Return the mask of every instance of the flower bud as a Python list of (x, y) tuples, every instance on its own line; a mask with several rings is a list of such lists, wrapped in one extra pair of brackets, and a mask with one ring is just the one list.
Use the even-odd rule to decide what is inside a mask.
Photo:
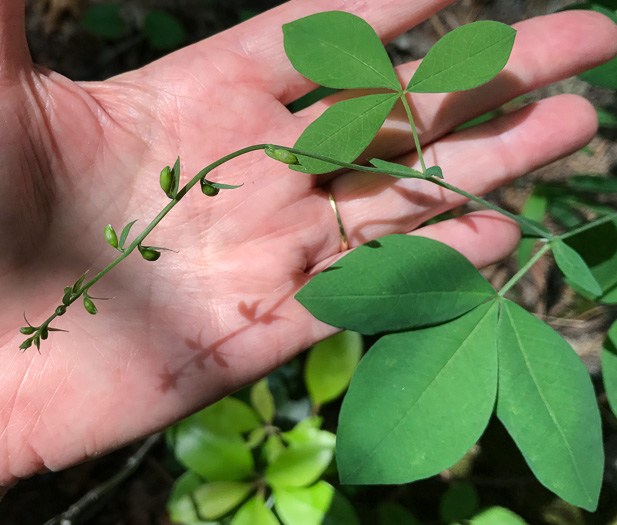
[(219, 194), (220, 189), (213, 186), (203, 179), (200, 181), (201, 185), (201, 189), (203, 194), (207, 196), (215, 196)]
[(66, 307), (65, 305), (61, 305), (57, 307), (55, 311), (56, 315), (59, 316), (64, 315), (66, 312)]
[(89, 297), (84, 296), (84, 302), (83, 300), (84, 307), (89, 314), (95, 315), (98, 311), (96, 307), (92, 301)]
[(28, 338), (23, 342), (22, 343), (19, 347), (21, 350), (25, 350), (29, 348), (32, 344), (33, 340), (32, 338)]
[(143, 258), (144, 259), (148, 261), (154, 261), (158, 260), (161, 254), (157, 251), (153, 249), (149, 248), (138, 247), (141, 254)]
[(164, 192), (169, 196), (174, 180), (173, 174), (171, 169), (168, 165), (160, 172), (160, 185)]
[(267, 146), (264, 151), (267, 155), (275, 160), (282, 162), (289, 165), (296, 165), (300, 164), (296, 155), (287, 150), (279, 148), (275, 148), (271, 146)]
[(105, 227), (104, 231), (104, 235), (106, 240), (108, 244), (114, 248), (118, 249), (118, 240), (117, 235), (111, 224), (109, 224)]
[(49, 331), (47, 326), (46, 326), (41, 329), (41, 331), (40, 336), (42, 340), (46, 340), (48, 337), (48, 335)]
[(25, 335), (29, 335), (33, 334), (36, 330), (36, 328), (31, 326), (27, 326), (29, 327), (22, 327), (20, 328), (20, 332)]

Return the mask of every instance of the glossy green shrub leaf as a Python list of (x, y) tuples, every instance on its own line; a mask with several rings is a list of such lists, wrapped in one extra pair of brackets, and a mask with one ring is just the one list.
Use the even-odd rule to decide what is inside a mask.
[(491, 80), (503, 69), (510, 55), (514, 42), (516, 31), (508, 25), (492, 21), (478, 21), (455, 29), (438, 41), (429, 51), (414, 74), (407, 87), (407, 91), (422, 93), (450, 92), (475, 88)]
[(602, 289), (602, 295), (598, 300), (603, 303), (617, 303), (617, 221), (612, 221), (587, 230), (566, 239), (566, 243), (580, 254)]
[[(307, 127), (294, 145), (298, 149), (333, 158), (345, 162), (352, 162), (366, 149), (381, 127), (397, 100), (397, 94), (379, 94), (359, 97), (339, 102), (331, 106), (318, 118)], [(291, 169), (308, 173), (317, 174), (329, 172), (340, 167), (327, 162), (298, 155), (299, 165), (290, 165)]]
[(100, 37), (111, 40), (116, 40), (125, 35), (129, 27), (121, 15), (121, 3), (115, 4), (103, 4), (90, 7), (84, 14), (81, 21), (83, 27)]
[(363, 345), (362, 336), (356, 332), (344, 331), (315, 345), (310, 351), (306, 363), (304, 377), (308, 392), (313, 403), (318, 406), (335, 399), (343, 393), (347, 387), (354, 371), (362, 355)]
[(602, 289), (581, 256), (572, 248), (560, 239), (556, 239), (551, 245), (556, 264), (570, 283), (594, 296), (598, 296), (602, 294)]
[(372, 165), (379, 169), (383, 169), (385, 171), (389, 171), (389, 175), (401, 178), (423, 178), (423, 174), (419, 171), (403, 165), (379, 159), (374, 158), (369, 161)]
[(592, 384), (584, 364), (568, 344), (553, 330), (537, 318), (512, 302), (504, 301), (501, 308), (498, 334), (499, 354), (499, 383), (497, 415), (513, 438), (538, 480), (560, 497), (570, 503), (592, 511), (596, 508), (603, 472), (603, 453), (600, 416)]
[(341, 482), (350, 484), (405, 483), (435, 475), (456, 463), (482, 435), (493, 410), (497, 385), (497, 355), (495, 338), (498, 305), (492, 301), (451, 322), (420, 330), (391, 334), (382, 337), (367, 353), (356, 370), (341, 410), (337, 437), (336, 456)]
[(222, 481), (202, 484), (192, 492), (192, 497), (198, 511), (198, 515), (206, 519), (217, 519), (226, 514), (237, 506), (254, 490), (254, 486), (250, 483), (246, 482)]
[(283, 26), (285, 52), (295, 69), (310, 80), (326, 87), (346, 89), (353, 88), (375, 88), (382, 87), (398, 90), (400, 86), (392, 65), (386, 51), (377, 35), (370, 25), (362, 19), (349, 13), (338, 11), (332, 11), (311, 15), (284, 25)]
[(440, 516), (443, 522), (447, 523), (460, 522), (468, 519), (472, 517), (478, 509), (479, 503), (479, 497), (475, 488), (469, 482), (456, 482), (450, 485), (440, 500), (439, 509)]
[(249, 449), (239, 435), (227, 434), (218, 434), (204, 427), (196, 420), (190, 418), (177, 424), (175, 428), (174, 451), (177, 458), (184, 466), (194, 471), (208, 481), (238, 481), (246, 479), (251, 473), (253, 469), (253, 458)]
[(176, 480), (166, 506), (171, 521), (175, 523), (180, 523), (184, 525), (219, 525), (198, 515), (197, 510), (197, 504), (193, 496), (193, 492), (204, 483), (203, 479), (192, 471), (188, 471)]
[(274, 506), (278, 516), (284, 525), (359, 525), (359, 521), (351, 504), (331, 485), (324, 481), (319, 481), (312, 486), (305, 488), (291, 488), (274, 490), (275, 501)]
[(263, 452), (264, 458), (267, 463), (273, 463), (277, 458), (285, 449), (284, 445), (281, 438), (277, 435), (270, 435), (267, 439), (264, 445)]
[(334, 434), (328, 431), (322, 430), (320, 428), (323, 419), (319, 417), (309, 417), (296, 424), (292, 430), (282, 433), (281, 436), (285, 442), (291, 445), (305, 444), (309, 443), (318, 444), (326, 448), (334, 448), (336, 438)]
[(412, 515), (410, 511), (401, 505), (390, 502), (385, 502), (380, 505), (378, 510), (379, 520), (379, 525), (421, 525), (421, 523)]
[(252, 386), (250, 392), (250, 400), (252, 406), (262, 419), (264, 421), (268, 423), (272, 423), (275, 412), (275, 406), (273, 397), (269, 389), (267, 380), (263, 379)]
[(527, 525), (525, 521), (517, 515), (507, 509), (500, 507), (491, 507), (474, 516), (469, 525)]
[(602, 377), (608, 401), (613, 413), (617, 415), (617, 322), (614, 322), (608, 331), (606, 339), (604, 343), (601, 355)]
[(262, 496), (258, 494), (246, 502), (235, 515), (231, 521), (230, 525), (280, 525), (279, 521), (271, 510), (266, 506)]
[(163, 11), (155, 10), (151, 10), (146, 16), (144, 21), (143, 32), (151, 46), (158, 49), (172, 49), (180, 47), (186, 40), (186, 32), (181, 22), (175, 17)]
[(390, 235), (358, 247), (314, 278), (296, 294), (296, 299), (318, 319), (334, 326), (367, 334), (408, 329), (443, 322), (459, 316), (494, 296), (494, 290), (469, 261), (458, 252), (442, 243), (418, 236)]
[(332, 460), (334, 445), (326, 446), (319, 443), (305, 443), (303, 444), (293, 445), (283, 450), (266, 469), (266, 481), (275, 488), (292, 487), (304, 487), (312, 484), (321, 476)]
[(217, 434), (229, 434), (234, 435), (249, 432), (261, 426), (261, 422), (257, 413), (249, 406), (245, 403), (233, 397), (226, 397), (210, 406), (195, 414), (188, 419), (196, 424)]

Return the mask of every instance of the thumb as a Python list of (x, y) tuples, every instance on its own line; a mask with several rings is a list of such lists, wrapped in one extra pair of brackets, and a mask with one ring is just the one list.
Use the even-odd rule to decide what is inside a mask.
[(10, 79), (15, 78), (19, 71), (25, 67), (30, 65), (31, 61), (26, 38), (25, 29), (25, 0), (0, 0), (0, 79)]

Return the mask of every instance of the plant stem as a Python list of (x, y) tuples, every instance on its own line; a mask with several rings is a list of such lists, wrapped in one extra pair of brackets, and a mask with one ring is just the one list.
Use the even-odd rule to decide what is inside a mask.
[(604, 223), (612, 221), (617, 219), (617, 212), (615, 212), (600, 218), (594, 221), (585, 224), (575, 229), (558, 236), (555, 236), (563, 240), (567, 238), (578, 234), (589, 229), (596, 227)]
[(416, 149), (420, 163), (422, 168), (422, 172), (425, 173), (427, 168), (426, 167), (422, 152), (418, 134), (410, 107), (406, 98), (404, 90), (400, 94), (400, 98), (406, 111), (408, 117), (412, 132)]
[(518, 281), (551, 247), (549, 243), (545, 243), (538, 251), (501, 289), (498, 293), (498, 296), (503, 297)]

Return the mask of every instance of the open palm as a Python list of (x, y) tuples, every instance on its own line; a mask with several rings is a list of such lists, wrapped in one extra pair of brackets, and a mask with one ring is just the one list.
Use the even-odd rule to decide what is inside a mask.
[[(98, 271), (117, 255), (101, 237), (107, 222), (119, 229), (136, 218), (143, 228), (168, 201), (158, 186), (158, 171), (180, 156), (184, 182), (213, 160), (243, 147), (260, 143), (292, 144), (307, 124), (325, 109), (324, 101), (294, 116), (284, 107), (314, 87), (293, 70), (283, 54), (281, 24), (302, 16), (339, 7), (364, 17), (386, 41), (407, 30), (449, 2), (436, 0), (419, 6), (398, 0), (360, 2), (295, 0), (231, 30), (169, 56), (145, 68), (99, 83), (76, 83), (31, 65), (23, 33), (24, 0), (0, 0), (0, 278), (0, 486), (45, 468), (59, 469), (151, 433), (264, 375), (334, 330), (312, 318), (292, 296), (316, 272), (340, 255), (340, 236), (327, 194), (334, 193), (352, 247), (384, 234), (409, 232), (430, 217), (460, 203), (460, 198), (416, 180), (395, 180), (346, 172), (328, 180), (296, 173), (258, 152), (236, 159), (210, 174), (209, 180), (244, 186), (211, 199), (194, 190), (147, 239), (147, 243), (172, 248), (153, 264), (132, 256), (92, 289), (91, 294), (115, 299), (96, 303), (101, 313), (94, 318), (76, 304), (53, 325), (71, 332), (52, 334), (40, 351), (18, 352), (23, 310), (34, 324), (46, 318), (60, 302), (63, 287), (72, 284), (85, 270)], [(580, 98), (559, 95), (480, 127), (445, 137), (460, 123), (529, 90), (593, 66), (610, 58), (617, 48), (617, 33), (612, 23), (596, 13), (572, 12), (521, 22), (513, 54), (505, 71), (488, 86), (454, 96), (426, 95), (413, 100), (428, 158), (438, 159), (448, 181), (478, 195), (582, 146), (594, 134), (596, 124), (593, 109)], [(480, 266), (494, 262), (514, 248), (519, 234), (515, 224), (485, 212), (415, 231), (450, 244)], [(372, 146), (379, 156), (414, 164), (410, 138), (392, 125)], [(399, 67), (401, 79), (410, 78), (414, 64)]]

